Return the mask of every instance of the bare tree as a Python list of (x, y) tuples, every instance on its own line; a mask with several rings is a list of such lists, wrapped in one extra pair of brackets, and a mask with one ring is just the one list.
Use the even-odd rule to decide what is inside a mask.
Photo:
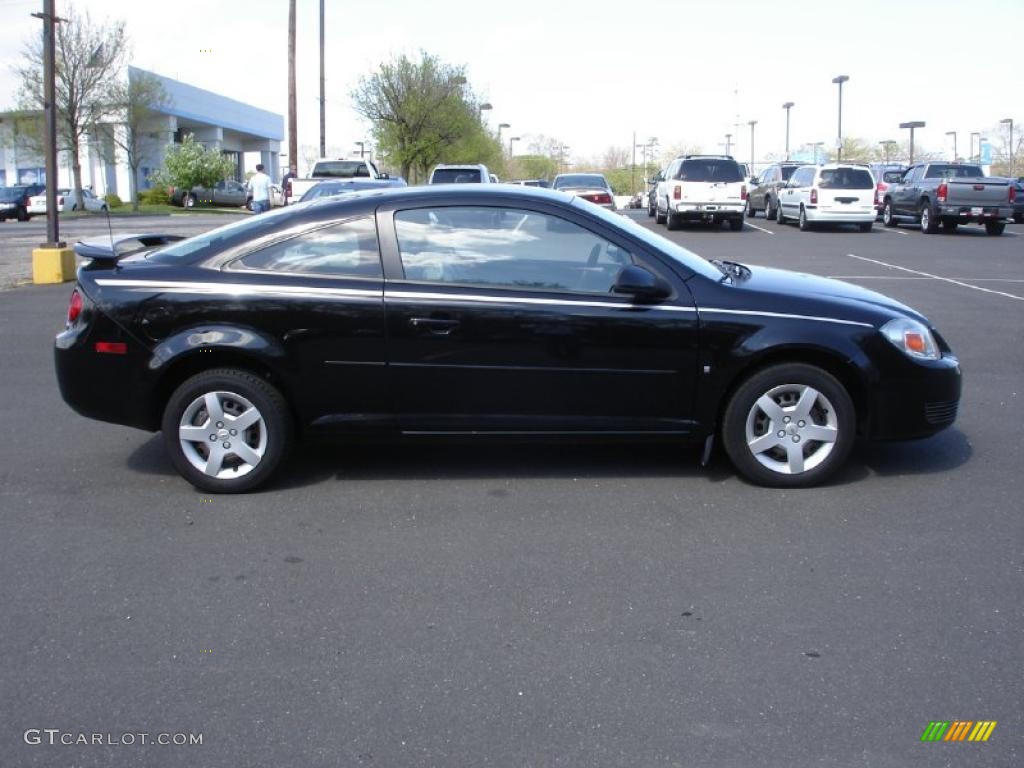
[(110, 140), (124, 152), (130, 170), (129, 187), (133, 210), (138, 212), (139, 204), (137, 191), (138, 169), (152, 143), (148, 138), (158, 113), (167, 108), (170, 100), (159, 78), (142, 71), (129, 75), (127, 82), (120, 85), (113, 96), (121, 114), (120, 126), (110, 131)]
[[(124, 63), (127, 42), (123, 20), (95, 25), (88, 13), (80, 15), (70, 7), (56, 31), (56, 112), (59, 147), (71, 153), (73, 182), (78, 208), (83, 210), (80, 151), (82, 139), (96, 126), (116, 111), (116, 96), (117, 76)], [(13, 69), (21, 81), (19, 99), (21, 108), (27, 110), (44, 109), (43, 56), (42, 36), (33, 36), (25, 45), (21, 64)], [(47, 179), (47, 184), (55, 184), (57, 179)]]

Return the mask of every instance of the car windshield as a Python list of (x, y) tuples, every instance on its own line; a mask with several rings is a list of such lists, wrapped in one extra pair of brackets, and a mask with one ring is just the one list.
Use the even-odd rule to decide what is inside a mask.
[(979, 166), (964, 165), (942, 164), (935, 163), (929, 165), (927, 171), (925, 178), (969, 178), (982, 177), (984, 174)]
[(742, 181), (742, 175), (739, 166), (735, 161), (726, 159), (691, 159), (684, 160), (677, 175), (677, 179), (685, 181), (698, 182), (714, 182), (729, 183)]
[(432, 183), (438, 184), (457, 183), (479, 183), (481, 180), (481, 175), (479, 169), (463, 168), (437, 168), (432, 175)]
[(799, 166), (782, 166), (781, 169), (782, 174), (782, 178), (784, 181), (788, 181), (792, 175)]
[(148, 257), (150, 261), (158, 263), (174, 263), (188, 259), (201, 257), (218, 250), (253, 239), (277, 227), (281, 218), (292, 213), (294, 207), (288, 206), (257, 216), (247, 217), (210, 231), (178, 242), (171, 246), (151, 253)]
[(874, 189), (875, 183), (869, 171), (865, 169), (851, 168), (838, 168), (834, 169), (822, 169), (819, 184), (821, 189)]
[(607, 188), (607, 183), (604, 177), (599, 174), (569, 174), (560, 176), (555, 179), (554, 186), (555, 189), (578, 188), (588, 187), (589, 188)]
[(716, 281), (722, 279), (722, 272), (707, 260), (627, 217), (589, 203), (574, 201), (573, 205), (580, 207), (586, 206), (587, 215), (601, 219), (614, 228), (627, 231), (634, 238), (641, 241), (653, 249), (671, 258), (692, 272)]
[(0, 200), (7, 200), (7, 201), (19, 199), (25, 195), (27, 191), (27, 187), (5, 187), (0, 189)]
[(313, 177), (340, 178), (355, 178), (359, 177), (368, 178), (370, 174), (365, 163), (361, 161), (326, 161), (316, 163), (313, 172)]

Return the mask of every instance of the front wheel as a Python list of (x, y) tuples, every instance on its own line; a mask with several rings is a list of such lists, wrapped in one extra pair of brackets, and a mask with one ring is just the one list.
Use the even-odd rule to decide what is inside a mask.
[(666, 224), (666, 215), (663, 215), (660, 210), (656, 204), (656, 209), (655, 218), (656, 224)]
[(739, 472), (755, 484), (777, 487), (807, 487), (823, 482), (844, 463), (854, 443), (856, 422), (853, 402), (843, 385), (829, 373), (817, 367), (800, 363), (789, 363), (772, 366), (757, 372), (740, 385), (728, 403), (722, 423), (722, 436), (725, 450)]
[(781, 203), (777, 203), (775, 209), (775, 219), (778, 224), (785, 224), (786, 219), (783, 213), (783, 208)]
[(882, 218), (884, 226), (888, 228), (893, 228), (897, 226), (897, 220), (893, 211), (891, 201), (886, 200), (883, 206)]
[(765, 196), (765, 216), (766, 220), (770, 220), (777, 216), (776, 208), (772, 207), (772, 200), (770, 196)]
[(1005, 222), (986, 222), (985, 226), (987, 234), (991, 236), (999, 236), (1004, 232), (1005, 226)]
[(807, 219), (805, 210), (802, 206), (799, 213), (798, 223), (799, 231), (805, 232), (809, 231), (811, 226), (809, 221)]
[(648, 217), (654, 217), (656, 212), (656, 207), (653, 203), (653, 201), (650, 197), (648, 198), (647, 213)]
[(243, 370), (225, 368), (211, 370), (194, 375), (179, 386), (168, 400), (162, 419), (163, 439), (172, 463), (182, 476), (200, 490), (221, 493), (237, 493), (252, 490), (269, 479), (288, 451), (292, 438), (292, 425), (287, 406), (281, 393), (262, 378)]

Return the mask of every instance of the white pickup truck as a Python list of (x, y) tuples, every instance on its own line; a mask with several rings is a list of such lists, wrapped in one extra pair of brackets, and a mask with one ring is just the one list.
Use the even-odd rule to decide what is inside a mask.
[(343, 159), (332, 159), (322, 158), (314, 164), (310, 178), (295, 178), (291, 179), (285, 192), (289, 203), (298, 201), (309, 189), (321, 182), (329, 180), (357, 180), (361, 181), (384, 180), (390, 179), (389, 174), (380, 172), (372, 161), (365, 158)]

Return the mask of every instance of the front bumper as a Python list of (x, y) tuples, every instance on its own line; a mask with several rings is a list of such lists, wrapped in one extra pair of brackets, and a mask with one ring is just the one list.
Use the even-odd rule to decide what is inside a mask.
[[(870, 388), (870, 422), (867, 429), (869, 438), (880, 440), (899, 440), (929, 437), (952, 425), (957, 415), (962, 387), (962, 377), (958, 359), (947, 352), (940, 360), (920, 362), (905, 359), (897, 365), (886, 367), (886, 373)], [(904, 357), (902, 353), (892, 348), (894, 354)]]

